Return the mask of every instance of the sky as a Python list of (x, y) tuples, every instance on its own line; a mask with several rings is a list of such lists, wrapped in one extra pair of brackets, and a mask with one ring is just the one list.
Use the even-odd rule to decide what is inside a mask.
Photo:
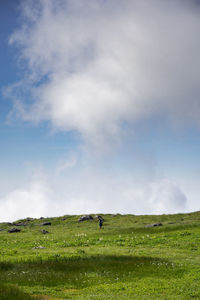
[(0, 0), (1, 25), (0, 30), (0, 214), (0, 221), (12, 221), (27, 217), (56, 216), (68, 214), (107, 213), (138, 214), (161, 214), (191, 212), (199, 210), (200, 178), (200, 54), (200, 2), (196, 0), (56, 0), (27, 0)]

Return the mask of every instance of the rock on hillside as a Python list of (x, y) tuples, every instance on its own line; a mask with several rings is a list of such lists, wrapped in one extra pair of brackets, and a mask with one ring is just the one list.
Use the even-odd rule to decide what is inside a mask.
[(81, 222), (89, 220), (93, 220), (93, 217), (90, 215), (86, 215), (81, 217), (80, 217), (78, 221), (79, 222)]
[(11, 229), (7, 231), (10, 233), (20, 232), (21, 230), (17, 228), (11, 228)]

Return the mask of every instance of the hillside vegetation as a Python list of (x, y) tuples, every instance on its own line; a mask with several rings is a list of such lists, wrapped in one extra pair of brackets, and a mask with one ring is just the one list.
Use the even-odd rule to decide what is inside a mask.
[[(0, 223), (0, 299), (8, 300), (39, 299), (165, 299), (200, 299), (200, 211), (196, 213), (154, 216), (116, 215), (107, 214), (101, 215), (104, 219), (103, 228), (99, 229), (98, 220), (94, 214), (93, 220), (78, 222), (79, 216), (66, 216), (54, 218), (34, 219), (29, 218), (12, 223)], [(14, 227), (22, 230), (13, 234), (7, 231)], [(155, 223), (161, 223), (161, 226), (147, 226)], [(42, 226), (43, 222), (51, 222), (51, 225)], [(42, 229), (50, 233), (42, 233)]]

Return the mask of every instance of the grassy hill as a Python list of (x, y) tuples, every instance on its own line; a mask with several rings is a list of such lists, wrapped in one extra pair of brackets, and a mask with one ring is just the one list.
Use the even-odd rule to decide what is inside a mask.
[[(200, 299), (200, 211), (195, 213), (171, 215), (149, 216), (121, 215), (100, 215), (105, 219), (103, 228), (99, 230), (97, 218), (93, 215), (94, 219), (90, 221), (78, 222), (79, 216), (66, 216), (54, 218), (36, 219), (27, 218), (10, 224), (6, 223), (0, 223), (0, 299), (21, 299), (145, 299)], [(8, 230), (14, 227), (22, 230), (16, 233), (9, 233)], [(41, 226), (45, 222), (51, 222), (51, 226)], [(14, 226), (20, 222), (27, 226)], [(160, 222), (161, 226), (148, 226)], [(42, 230), (50, 232), (43, 235)]]

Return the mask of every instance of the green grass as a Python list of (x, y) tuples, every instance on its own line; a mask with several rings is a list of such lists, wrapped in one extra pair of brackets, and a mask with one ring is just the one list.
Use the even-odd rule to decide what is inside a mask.
[[(8, 229), (14, 226), (4, 223), (0, 223), (0, 252), (1, 256), (0, 265), (0, 299), (114, 299), (200, 299), (200, 211), (196, 213), (154, 216), (114, 215), (102, 215), (105, 220), (103, 229), (99, 230), (97, 219), (78, 223), (79, 216), (67, 216), (56, 218), (34, 219), (27, 222), (27, 226), (20, 227), (21, 233), (8, 233)], [(146, 225), (161, 222), (164, 226), (147, 228)], [(41, 226), (40, 224), (47, 221), (52, 221), (52, 226)], [(42, 234), (41, 229), (49, 230), (49, 234)], [(45, 247), (41, 249), (36, 247)]]

